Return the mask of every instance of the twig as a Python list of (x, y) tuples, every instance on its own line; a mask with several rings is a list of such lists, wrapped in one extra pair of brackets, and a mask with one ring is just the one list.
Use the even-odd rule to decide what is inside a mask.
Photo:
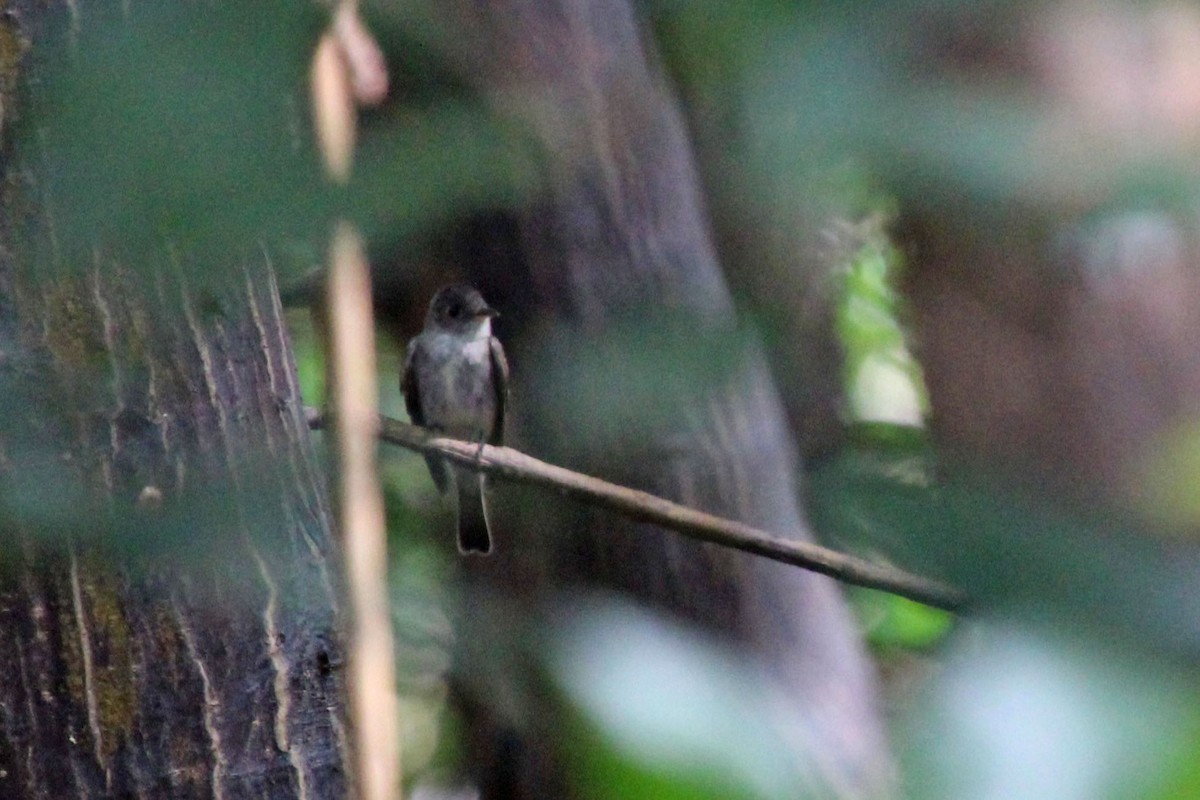
[[(348, 642), (349, 659), (348, 684), (353, 738), (355, 795), (365, 800), (397, 800), (401, 799), (400, 739), (391, 625), (388, 613), (386, 523), (376, 461), (378, 416), (371, 281), (363, 240), (352, 222), (337, 221), (331, 242), (327, 279), (327, 306), (332, 353), (330, 372), (334, 416), (337, 421), (338, 498), (351, 614)], [(386, 73), (378, 47), (358, 17), (356, 0), (340, 0), (333, 28), (318, 40), (310, 72), (315, 135), (329, 180), (344, 187), (350, 178), (356, 134), (355, 100), (364, 100), (363, 91), (377, 102), (386, 90)]]
[[(385, 417), (380, 418), (380, 439), (418, 452), (438, 454), (458, 465), (507, 480), (551, 488), (583, 502), (615, 511), (633, 519), (653, 523), (694, 538), (747, 552), (827, 575), (846, 583), (880, 590), (945, 610), (960, 611), (969, 599), (957, 588), (889, 566), (881, 565), (808, 542), (778, 537), (748, 525), (708, 514), (639, 490), (634, 490), (547, 463), (510, 448), (485, 446), (480, 457), (478, 444), (442, 437), (424, 429)], [(318, 411), (307, 410), (310, 428), (322, 428), (324, 421)]]
[(333, 358), (330, 362), (337, 435), (339, 511), (351, 612), (349, 646), (349, 683), (359, 794), (364, 800), (389, 800), (400, 797), (399, 732), (392, 633), (388, 610), (386, 522), (376, 457), (378, 426), (376, 372), (369, 273), (361, 240), (352, 226), (343, 222), (335, 229), (328, 280), (328, 305)]

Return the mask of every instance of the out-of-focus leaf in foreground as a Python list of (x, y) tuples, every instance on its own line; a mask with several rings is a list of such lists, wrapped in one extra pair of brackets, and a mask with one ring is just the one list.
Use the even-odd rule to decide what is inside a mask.
[[(910, 2), (792, 3), (765, 0), (736, 4), (660, 0), (651, 5), (669, 58), (691, 84), (725, 96), (746, 150), (740, 161), (755, 180), (755, 191), (811, 192), (813, 171), (855, 159), (892, 184), (909, 200), (952, 211), (971, 201), (1077, 209), (1127, 192), (1194, 198), (1198, 165), (1193, 153), (1195, 115), (1177, 114), (1192, 93), (1186, 47), (1171, 48), (1170, 35), (1178, 31), (1184, 42), (1195, 27), (1191, 8), (1178, 3), (948, 3), (937, 0)], [(1159, 81), (1135, 89), (1136, 80)]]
[(1191, 670), (1171, 661), (1137, 655), (1068, 633), (987, 623), (972, 626), (959, 637), (937, 681), (929, 681), (918, 709), (901, 724), (898, 739), (903, 751), (910, 796), (917, 798), (1021, 798), (1025, 800), (1100, 800), (1122, 798), (1142, 800), (1180, 800), (1200, 796), (1200, 772), (1194, 757), (1200, 746), (1200, 689)]
[(579, 715), (570, 748), (580, 795), (592, 798), (797, 798), (819, 793), (820, 788), (812, 785), (814, 771), (800, 768), (790, 737), (811, 734), (797, 705), (775, 690), (770, 679), (751, 658), (683, 626), (614, 598), (590, 597), (569, 603), (553, 628), (549, 656), (550, 673)]
[[(130, 266), (140, 268), (167, 243), (178, 250), (203, 252), (203, 274), (219, 274), (246, 254), (260, 254), (261, 243), (282, 244), (281, 252), (321, 253), (324, 233), (335, 215), (354, 217), (369, 237), (407, 235), (471, 206), (513, 199), (523, 181), (514, 171), (510, 137), (483, 108), (462, 98), (442, 97), (411, 106), (395, 99), (363, 124), (352, 182), (342, 190), (331, 187), (321, 169), (311, 130), (308, 83), (309, 58), (328, 16), (320, 6), (265, 0), (251, 4), (186, 5), (134, 5), (124, 12), (118, 2), (89, 6), (86, 24), (72, 25), (63, 17), (33, 52), (43, 62), (17, 125), (15, 162), (29, 165), (28, 174), (40, 176), (30, 192), (30, 204), (41, 206), (53, 229), (36, 254), (43, 268), (78, 269), (92, 265), (95, 248), (110, 248)], [(290, 260), (281, 258), (275, 267), (286, 270)]]
[(712, 392), (732, 377), (751, 337), (748, 331), (723, 324), (714, 325), (692, 313), (660, 306), (635, 306), (608, 324), (601, 334), (565, 324), (546, 332), (540, 351), (526, 355), (526, 362), (539, 365), (529, 393), (554, 409), (553, 417), (572, 428), (572, 438), (596, 452), (625, 453), (639, 451), (645, 439), (689, 424), (690, 420), (678, 413), (697, 393)]
[(187, 5), (135, 6), (126, 17), (116, 3), (89, 7), (88, 23), (50, 37), (34, 52), (44, 62), (17, 140), (24, 158), (40, 165), (47, 182), (38, 188), (53, 221), (58, 251), (49, 255), (52, 265), (70, 264), (99, 243), (118, 244), (128, 253), (164, 239), (184, 247), (200, 243), (228, 249), (249, 244), (265, 231), (302, 233), (320, 213), (319, 174), (306, 130), (308, 116), (303, 104), (308, 55), (322, 19), (317, 8), (268, 0), (248, 5), (203, 7)]
[(976, 467), (941, 465), (941, 479), (934, 484), (887, 470), (887, 463), (870, 452), (848, 450), (811, 475), (810, 497), (819, 498), (813, 510), (823, 530), (837, 531), (846, 546), (883, 554), (911, 569), (945, 579), (965, 589), (979, 609), (992, 608), (1070, 628), (1086, 629), (1106, 639), (1115, 635), (1134, 647), (1194, 656), (1200, 653), (1200, 588), (1194, 578), (1200, 568), (1200, 552), (1192, 542), (1164, 540), (1129, 518), (1118, 518), (1111, 512), (1089, 512), (1028, 489), (1015, 489)]

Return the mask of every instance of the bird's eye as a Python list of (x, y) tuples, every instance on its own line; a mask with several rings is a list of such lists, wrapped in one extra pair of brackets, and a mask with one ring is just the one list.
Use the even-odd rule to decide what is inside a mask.
[(455, 319), (459, 318), (461, 315), (463, 310), (461, 305), (457, 303), (453, 303), (448, 307), (447, 312), (448, 316)]

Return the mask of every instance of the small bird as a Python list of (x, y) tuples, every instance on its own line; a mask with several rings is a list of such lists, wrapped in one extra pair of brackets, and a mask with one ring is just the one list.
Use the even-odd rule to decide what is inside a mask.
[[(459, 284), (442, 287), (431, 300), (423, 331), (409, 342), (401, 386), (411, 422), (452, 437), (494, 445), (502, 444), (508, 384), (508, 367), (501, 343), (492, 334), (492, 319), (499, 315), (472, 286)], [(460, 467), (452, 467), (436, 456), (426, 456), (431, 475), (440, 492), (445, 493), (452, 479), (457, 491), (458, 546), (461, 553), (490, 553), (491, 543), (485, 494), (485, 476)]]

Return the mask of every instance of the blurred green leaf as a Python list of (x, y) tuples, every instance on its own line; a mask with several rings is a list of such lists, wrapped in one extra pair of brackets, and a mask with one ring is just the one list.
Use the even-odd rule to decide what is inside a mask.
[(851, 260), (844, 274), (842, 292), (836, 315), (837, 332), (845, 353), (844, 366), (846, 389), (851, 420), (855, 422), (869, 421), (919, 425), (928, 411), (928, 401), (919, 364), (907, 349), (905, 333), (898, 318), (899, 298), (893, 286), (899, 256), (880, 231), (868, 239)]
[(818, 787), (816, 765), (800, 766), (792, 737), (814, 735), (800, 710), (774, 691), (770, 678), (751, 657), (617, 598), (596, 596), (567, 602), (553, 631), (548, 654), (551, 676), (583, 717), (573, 732), (582, 739), (567, 747), (579, 763), (580, 789), (589, 797), (782, 798), (821, 796), (829, 787)]
[(542, 350), (527, 357), (540, 368), (531, 377), (529, 393), (553, 410), (547, 415), (559, 420), (586, 420), (588, 424), (576, 427), (571, 439), (598, 452), (636, 452), (644, 438), (686, 424), (677, 410), (697, 395), (716, 390), (736, 370), (750, 339), (747, 331), (725, 324), (715, 324), (689, 311), (656, 306), (635, 306), (608, 322), (601, 334), (564, 324), (544, 333)]
[(851, 599), (864, 626), (868, 642), (879, 647), (900, 647), (912, 649), (926, 649), (942, 641), (954, 625), (955, 615), (945, 611), (929, 607), (908, 599), (876, 591), (859, 589), (851, 592)]
[(530, 166), (536, 162), (532, 145), (522, 131), (499, 120), (492, 110), (479, 101), (446, 97), (420, 105), (402, 105), (384, 110), (360, 142), (346, 207), (371, 241), (407, 238), (463, 216), (472, 209), (518, 206), (538, 185), (540, 177)]
[[(474, 207), (515, 204), (536, 181), (518, 132), (505, 128), (481, 102), (445, 94), (392, 102), (364, 117), (351, 185), (332, 188), (323, 174), (310, 127), (308, 60), (329, 13), (318, 5), (262, 0), (249, 5), (135, 5), (125, 12), (117, 2), (90, 7), (88, 23), (76, 29), (67, 21), (33, 51), (41, 79), (31, 88), (28, 111), (17, 119), (15, 160), (40, 178), (32, 203), (43, 207), (54, 229), (35, 253), (42, 269), (83, 269), (92, 266), (97, 247), (131, 268), (158, 268), (165, 241), (174, 253), (201, 253), (194, 280), (218, 279), (244, 257), (257, 257), (265, 240), (283, 253), (321, 254), (325, 234), (336, 215), (354, 218), (369, 238), (405, 238)], [(277, 259), (276, 268), (313, 267), (307, 257)]]
[[(752, 199), (762, 193), (810, 196), (821, 189), (811, 178), (850, 160), (867, 166), (869, 184), (884, 180), (904, 200), (953, 212), (965, 206), (1076, 208), (1122, 196), (1196, 200), (1200, 169), (1186, 142), (1089, 128), (1061, 108), (1061, 97), (1041, 83), (1047, 76), (1019, 61), (1037, 50), (1003, 52), (1017, 32), (1047, 22), (1044, 3), (949, 3), (944, 0), (854, 3), (753, 1), (736, 5), (660, 0), (651, 6), (665, 52), (685, 83), (720, 105), (705, 112), (727, 118), (736, 132), (739, 167), (752, 177)], [(982, 61), (946, 50), (963, 45), (954, 36), (981, 36)], [(1113, 10), (1138, 9), (1149, 17), (1158, 4), (1113, 3)], [(832, 204), (853, 209), (854, 191)], [(1137, 18), (1126, 15), (1117, 21), (1128, 25)]]
[(573, 788), (579, 797), (594, 800), (628, 800), (635, 798), (662, 800), (750, 800), (757, 796), (732, 782), (711, 765), (702, 764), (681, 768), (656, 762), (650, 759), (631, 757), (628, 751), (616, 746), (610, 737), (584, 714), (568, 715), (566, 722), (566, 736), (571, 743)]
[(318, 7), (263, 0), (250, 5), (139, 5), (126, 14), (117, 2), (90, 7), (88, 24), (48, 39), (32, 52), (40, 61), (40, 81), (30, 94), (30, 112), (19, 120), (20, 159), (37, 164), (47, 183), (40, 190), (58, 238), (45, 266), (79, 268), (90, 264), (92, 247), (119, 246), (126, 253), (144, 254), (164, 239), (185, 250), (201, 244), (213, 252), (241, 253), (267, 232), (300, 236), (327, 212), (315, 155), (307, 134), (306, 89), (307, 60), (324, 17)]
[(302, 401), (308, 407), (323, 408), (326, 402), (325, 391), (326, 369), (324, 354), (313, 321), (311, 312), (306, 309), (287, 311), (286, 316), (287, 327), (294, 357)]
[(1200, 655), (1200, 588), (1194, 578), (1200, 566), (1200, 550), (1191, 542), (1165, 540), (1110, 511), (1077, 509), (1031, 490), (1014, 488), (987, 472), (958, 463), (938, 467), (943, 476), (936, 483), (912, 479), (912, 469), (888, 470), (890, 459), (850, 449), (810, 474), (809, 496), (817, 500), (814, 511), (822, 530), (834, 531), (852, 549), (881, 552), (908, 569), (946, 580), (965, 589), (977, 608), (1004, 609), (1009, 613), (1087, 629), (1102, 637), (1119, 638), (1135, 649)]
[(1179, 426), (1162, 436), (1146, 452), (1136, 479), (1138, 489), (1136, 499), (1139, 507), (1149, 518), (1181, 530), (1195, 531), (1200, 525), (1200, 492), (1196, 491), (1200, 483), (1200, 422), (1191, 422)]
[[(936, 506), (937, 460), (927, 430), (905, 425), (860, 422), (847, 427), (849, 444), (830, 459), (816, 466), (811, 472), (807, 494), (810, 515), (816, 529), (837, 546), (852, 549), (877, 550), (886, 554), (904, 554), (910, 549), (910, 516), (931, 512)], [(892, 501), (881, 508), (859, 501), (859, 492), (868, 494), (876, 487), (880, 487), (880, 499), (888, 498)]]
[(1134, 654), (1064, 628), (1024, 628), (985, 622), (963, 631), (938, 680), (928, 683), (923, 700), (898, 729), (911, 797), (926, 800), (941, 798), (1020, 798), (1024, 800), (1184, 799), (1200, 796), (1200, 776), (1194, 756), (1200, 746), (1200, 691), (1191, 668), (1168, 661)]

